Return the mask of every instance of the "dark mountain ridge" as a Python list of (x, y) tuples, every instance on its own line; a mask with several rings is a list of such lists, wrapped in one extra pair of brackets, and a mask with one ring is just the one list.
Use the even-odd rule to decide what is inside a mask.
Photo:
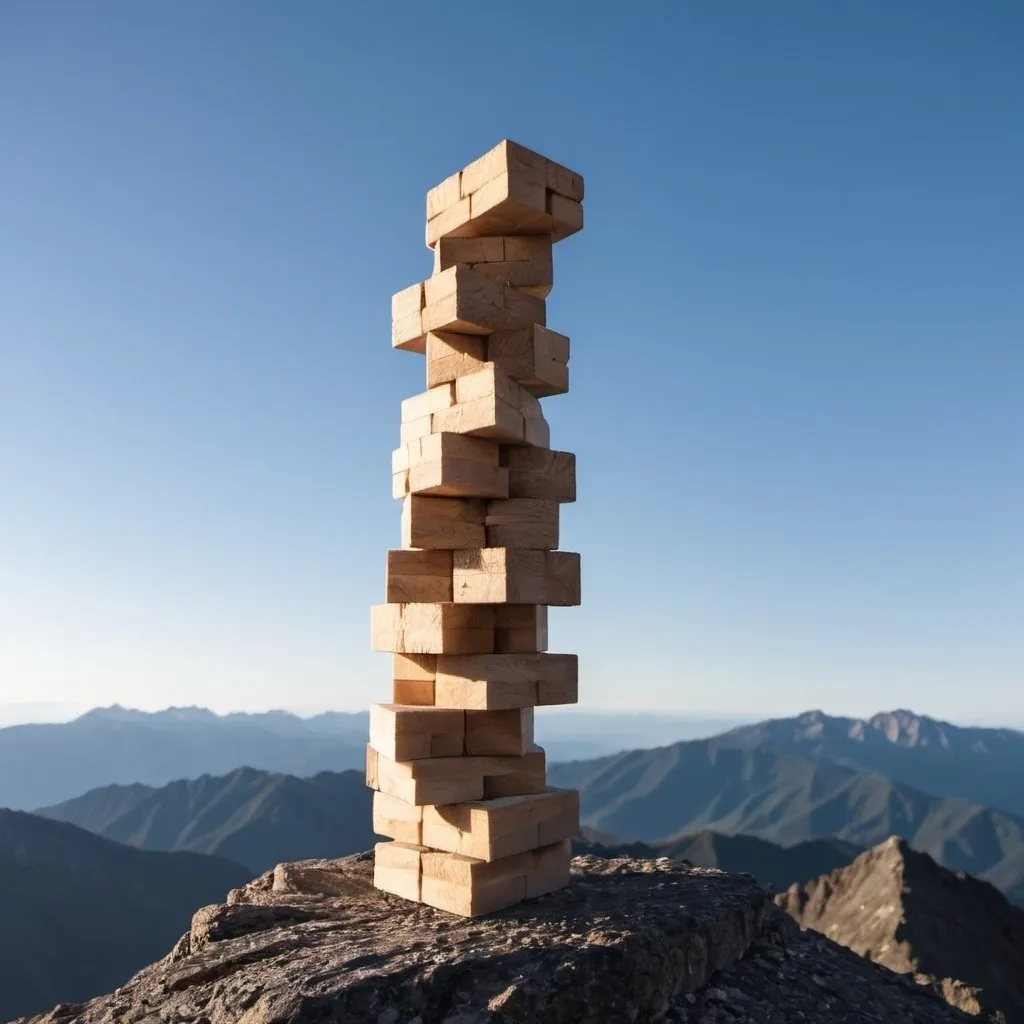
[(71, 825), (0, 808), (0, 906), (4, 907), (0, 932), (0, 1020), (45, 1009), (55, 1003), (78, 1001), (117, 987), (148, 962), (162, 955), (188, 927), (194, 910), (222, 899), (230, 889), (243, 885), (251, 876), (251, 870), (222, 858), (190, 853), (148, 852), (124, 846)]

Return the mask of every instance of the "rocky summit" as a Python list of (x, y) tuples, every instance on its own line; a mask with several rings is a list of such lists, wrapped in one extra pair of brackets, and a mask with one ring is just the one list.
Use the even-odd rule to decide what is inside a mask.
[(680, 1024), (766, 1024), (791, 1021), (926, 1024), (962, 1024), (970, 1019), (912, 980), (893, 973), (812, 932), (801, 932), (750, 875), (731, 875), (670, 860), (575, 857), (570, 887), (484, 918), (462, 919), (379, 892), (372, 887), (372, 854), (341, 859), (283, 864), (230, 894), (226, 903), (197, 911), (190, 930), (164, 959), (146, 968), (112, 994), (30, 1018), (32, 1024), (454, 1024), (673, 1022)]

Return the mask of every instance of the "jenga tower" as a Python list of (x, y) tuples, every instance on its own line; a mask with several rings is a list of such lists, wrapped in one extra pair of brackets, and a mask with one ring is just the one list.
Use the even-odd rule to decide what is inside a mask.
[(392, 455), (393, 494), (402, 501), (402, 548), (387, 552), (386, 603), (372, 608), (372, 647), (393, 655), (393, 703), (371, 706), (366, 782), (374, 791), (374, 831), (393, 840), (376, 845), (375, 885), (385, 891), (468, 917), (491, 912), (569, 884), (570, 838), (579, 834), (579, 793), (547, 787), (545, 752), (533, 743), (534, 707), (577, 702), (577, 656), (547, 653), (547, 607), (580, 604), (580, 555), (559, 550), (559, 503), (575, 501), (575, 456), (549, 449), (549, 429), (538, 398), (567, 393), (569, 339), (545, 327), (545, 299), (552, 286), (552, 244), (582, 228), (583, 180), (578, 174), (506, 140), (426, 194), (426, 242), (435, 255), (433, 276), (393, 296), (392, 347), (426, 355), (426, 391), (402, 402), (401, 446)]

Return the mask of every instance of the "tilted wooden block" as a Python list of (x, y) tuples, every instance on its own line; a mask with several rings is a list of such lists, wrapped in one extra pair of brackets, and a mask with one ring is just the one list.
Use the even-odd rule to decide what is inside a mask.
[(414, 603), (449, 602), (453, 601), (452, 572), (453, 558), (450, 550), (418, 550), (401, 549), (387, 551), (386, 602), (391, 603)]
[(374, 833), (388, 837), (402, 843), (420, 845), (422, 841), (423, 806), (409, 804), (396, 797), (375, 790), (373, 795), (372, 808), (372, 826)]
[[(494, 644), (493, 652), (463, 652), (447, 651), (443, 653), (494, 653), (505, 654), (542, 652), (548, 649), (548, 608), (544, 605), (521, 605), (509, 604), (494, 606), (495, 621)], [(481, 607), (470, 605), (464, 607)]]
[(551, 291), (553, 278), (552, 239), (549, 233), (533, 236), (503, 236), (466, 238), (440, 237), (434, 248), (434, 275), (454, 266), (461, 265), (468, 266), (504, 284), (518, 288), (540, 298), (545, 298)]
[(486, 546), (553, 550), (559, 546), (559, 503), (548, 499), (518, 498), (492, 500), (487, 503), (485, 516)]
[(529, 707), (545, 703), (576, 703), (578, 680), (578, 657), (569, 654), (527, 653), (523, 654), (462, 655), (439, 655), (436, 661), (434, 706), (481, 710), (494, 710)]
[(422, 324), (422, 311), (424, 304), (424, 284), (420, 282), (395, 294), (392, 299), (392, 347), (399, 349), (417, 352), (424, 352), (424, 332)]
[(449, 432), (487, 438), (508, 443), (546, 444), (549, 438), (549, 430), (537, 399), (513, 380), (493, 363), (484, 363), (480, 369), (456, 379), (453, 385), (442, 385), (434, 390), (440, 391), (445, 387), (454, 387), (455, 404), (435, 413), (432, 418), (433, 432)]
[(421, 854), (427, 852), (426, 848), (407, 843), (393, 841), (376, 844), (374, 854), (374, 887), (409, 900), (420, 901)]
[(566, 393), (569, 388), (568, 376), (569, 338), (537, 324), (509, 331), (497, 332), (488, 337), (486, 346), (488, 359), (496, 364), (513, 379), (537, 397)]
[(535, 793), (545, 790), (545, 754), (541, 748), (533, 746), (523, 755), (465, 756), (439, 757), (396, 762), (384, 756), (372, 746), (367, 746), (366, 781), (369, 787), (400, 799), (406, 803), (419, 806), (430, 804), (439, 805), (476, 800), (487, 797)]
[[(423, 282), (425, 305), (421, 313), (421, 323), (424, 336), (429, 332), (448, 332), (483, 335), (537, 323), (543, 325), (546, 321), (545, 303), (543, 299), (499, 282), (476, 270), (465, 266), (454, 266)], [(423, 346), (416, 351), (425, 351), (425, 336)]]
[(556, 241), (582, 228), (583, 179), (572, 171), (508, 140), (504, 140), (495, 148), (466, 167), (459, 175), (459, 199), (454, 199), (454, 185), (451, 178), (431, 192), (432, 201), (428, 201), (427, 244), (431, 247), (442, 237), (549, 234)]
[[(371, 609), (371, 642), (374, 650), (410, 654), (469, 653), (495, 653), (497, 612), (486, 606), (426, 603), (392, 604), (374, 605)], [(466, 609), (472, 609), (473, 614), (466, 614)]]
[(465, 717), (463, 712), (432, 707), (374, 704), (370, 710), (370, 745), (380, 754), (392, 761), (409, 761), (422, 758), (459, 757), (465, 752)]
[(508, 496), (508, 471), (498, 467), (499, 449), (495, 442), (475, 437), (466, 437), (456, 433), (434, 433), (411, 442), (396, 450), (392, 456), (392, 471), (395, 484), (393, 493), (398, 499), (412, 493), (445, 497), (496, 498)]
[(579, 833), (579, 800), (577, 791), (550, 789), (541, 794), (501, 798), (440, 807), (424, 806), (422, 818), (422, 844), (433, 849), (456, 853), (486, 861), (493, 861), (574, 837)]
[(554, 451), (536, 447), (502, 446), (500, 454), (501, 465), (508, 471), (509, 498), (537, 498), (553, 500), (559, 502), (574, 502), (576, 498), (576, 462), (574, 453)]
[(408, 548), (431, 549), (450, 549), (485, 546), (485, 525), (486, 503), (481, 499), (450, 498), (420, 495), (409, 495), (404, 499), (401, 520), (402, 546)]
[(455, 550), (453, 566), (454, 597), (455, 603), (492, 604), (539, 604), (561, 606), (572, 606), (580, 604), (580, 562), (578, 553), (506, 548)]
[(464, 747), (466, 753), (472, 755), (525, 756), (534, 746), (534, 711), (532, 707), (487, 711), (466, 711)]

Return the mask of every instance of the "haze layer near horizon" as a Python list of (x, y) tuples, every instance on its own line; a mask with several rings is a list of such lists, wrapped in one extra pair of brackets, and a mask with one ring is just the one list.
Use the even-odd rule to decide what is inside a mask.
[(425, 189), (508, 135), (585, 174), (587, 230), (562, 246), (547, 322), (572, 336), (572, 393), (546, 403), (555, 445), (579, 452), (579, 503), (563, 514), (563, 547), (585, 553), (584, 607), (552, 615), (553, 649), (580, 651), (586, 705), (778, 716), (816, 706), (857, 716), (900, 705), (954, 720), (1024, 721), (1024, 542), (1023, 292), (1024, 146), (1024, 9), (948, 2), (605, 5), (518, 4), (513, 32), (505, 8), (484, 6), (466, 18), (440, 18), (430, 5), (275, 4), (261, 0), (135, 5), (7, 4), (0, 13), (0, 108), (4, 129), (0, 264), (0, 700), (78, 704), (363, 707), (386, 693), (387, 660), (368, 651), (368, 604), (382, 599), (384, 550), (398, 544), (398, 512), (387, 479), (401, 399), (423, 388), (421, 362), (389, 350), (389, 295), (431, 271), (421, 232)]

